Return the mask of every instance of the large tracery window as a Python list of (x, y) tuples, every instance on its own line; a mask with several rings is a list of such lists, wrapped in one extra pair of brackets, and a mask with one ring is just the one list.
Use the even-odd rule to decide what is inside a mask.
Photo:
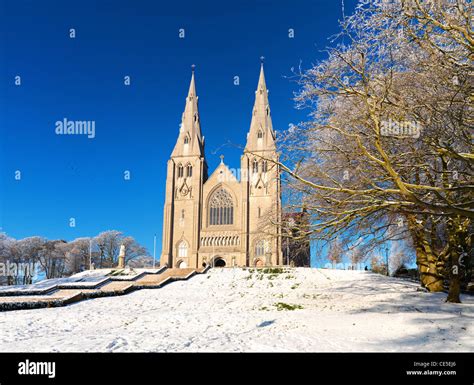
[(259, 240), (255, 245), (255, 255), (258, 256), (264, 256), (265, 254), (268, 250), (268, 241), (266, 240)]
[(231, 196), (229, 192), (222, 188), (220, 188), (214, 192), (209, 201), (209, 225), (226, 225), (233, 224), (233, 201)]

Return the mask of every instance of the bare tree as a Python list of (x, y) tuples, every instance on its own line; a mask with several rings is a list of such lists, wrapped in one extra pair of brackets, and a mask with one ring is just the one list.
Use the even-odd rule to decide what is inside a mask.
[(91, 245), (91, 238), (77, 238), (69, 243), (70, 247), (70, 251), (66, 254), (66, 258), (67, 270), (69, 274), (73, 274), (89, 268), (90, 263)]
[(45, 273), (47, 279), (58, 278), (64, 276), (66, 268), (66, 253), (70, 250), (70, 246), (63, 240), (55, 240), (51, 241), (46, 241), (43, 246), (40, 252), (39, 257), (39, 262), (42, 268)]
[(335, 265), (342, 262), (342, 260), (344, 252), (341, 242), (337, 239), (331, 242), (329, 247), (328, 254), (328, 259), (331, 264)]
[(20, 240), (16, 240), (3, 234), (0, 234), (0, 260), (4, 265), (5, 274), (7, 274), (6, 280), (8, 284), (27, 284), (32, 283), (33, 279), (39, 260), (39, 254), (45, 241), (42, 237), (30, 237)]
[(116, 266), (118, 258), (121, 242), (123, 236), (122, 232), (115, 230), (109, 230), (99, 234), (94, 240), (100, 252), (99, 268)]
[(18, 251), (19, 260), (20, 264), (18, 266), (18, 275), (22, 277), (22, 281), (21, 284), (28, 284), (32, 283), (34, 274), (35, 274), (37, 265), (39, 263), (39, 259), (40, 253), (45, 242), (45, 239), (36, 236), (26, 238), (16, 241), (16, 247)]
[(367, 255), (362, 248), (355, 246), (357, 247), (353, 247), (349, 255), (353, 269), (359, 264), (363, 263), (367, 259)]
[(408, 255), (402, 252), (398, 252), (391, 254), (389, 262), (389, 268), (391, 272), (395, 272), (399, 270), (401, 268), (406, 268), (409, 263), (410, 263), (412, 258)]
[(129, 236), (123, 238), (121, 242), (125, 247), (125, 263), (127, 264), (136, 258), (145, 256), (148, 254), (146, 248), (140, 245), (133, 237)]
[(8, 236), (4, 233), (0, 233), (0, 263), (3, 263), (2, 275), (0, 279), (0, 284), (10, 284), (10, 285), (18, 283), (17, 280), (17, 274), (13, 274), (9, 269), (9, 264), (13, 259), (13, 252), (16, 241), (15, 239)]
[(121, 245), (125, 245), (125, 253), (126, 263), (140, 256), (147, 255), (147, 250), (143, 247), (131, 236), (125, 236), (122, 232), (115, 230), (110, 230), (101, 233), (93, 240), (99, 250), (100, 258), (98, 262), (99, 267), (112, 267), (116, 265), (118, 261), (118, 257)]
[[(287, 175), (294, 198), (304, 196), (304, 205), (312, 216), (312, 237), (329, 242), (342, 237), (350, 244), (360, 239), (375, 250), (389, 240), (410, 239), (415, 250), (422, 284), (431, 291), (443, 291), (443, 280), (449, 280), (448, 302), (459, 302), (460, 278), (463, 274), (459, 259), (472, 249), (474, 208), (472, 133), (473, 111), (470, 107), (472, 63), (469, 59), (473, 52), (468, 1), (459, 0), (454, 6), (449, 2), (395, 2), (388, 6), (383, 2), (361, 2), (354, 15), (343, 20), (338, 44), (328, 50), (328, 59), (299, 74), (301, 90), (296, 96), (298, 106), (311, 108), (311, 120), (288, 131), (281, 142), (285, 157), (277, 164)], [(289, 203), (301, 208), (301, 200)]]
[(128, 264), (133, 261), (134, 268), (150, 264), (152, 260), (146, 249), (142, 246), (131, 236), (124, 236), (122, 232), (113, 230), (100, 233), (96, 238), (78, 238), (70, 242), (62, 240), (54, 240), (50, 241), (38, 236), (17, 240), (8, 236), (4, 233), (0, 233), (0, 263), (2, 263), (0, 284), (29, 284), (33, 282), (33, 275), (39, 267), (48, 279), (71, 275), (89, 268), (92, 257), (98, 267), (112, 267), (116, 265), (119, 251), (121, 245), (125, 245), (126, 263)]

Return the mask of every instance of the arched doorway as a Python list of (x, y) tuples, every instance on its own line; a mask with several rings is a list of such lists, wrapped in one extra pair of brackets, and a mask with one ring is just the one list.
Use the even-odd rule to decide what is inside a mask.
[(226, 265), (226, 263), (224, 259), (220, 257), (215, 257), (213, 262), (213, 266), (216, 267), (225, 267)]
[(255, 262), (255, 267), (262, 267), (264, 266), (264, 262), (260, 259), (257, 259)]
[(180, 261), (178, 264), (178, 268), (185, 269), (183, 268), (187, 268), (187, 263), (184, 261)]

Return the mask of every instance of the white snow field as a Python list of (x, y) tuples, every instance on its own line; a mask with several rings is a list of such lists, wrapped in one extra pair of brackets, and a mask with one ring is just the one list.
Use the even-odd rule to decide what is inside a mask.
[(252, 352), (290, 352), (411, 351), (474, 351), (474, 296), (462, 296), (463, 304), (444, 304), (446, 293), (430, 294), (419, 290), (417, 283), (386, 277), (368, 272), (302, 268), (286, 269), (284, 273), (270, 274), (236, 268), (215, 269), (186, 281), (172, 283), (160, 289), (144, 289), (127, 295), (89, 300), (65, 307), (4, 312), (0, 314), (0, 351), (69, 352), (162, 351), (221, 352), (237, 351)]

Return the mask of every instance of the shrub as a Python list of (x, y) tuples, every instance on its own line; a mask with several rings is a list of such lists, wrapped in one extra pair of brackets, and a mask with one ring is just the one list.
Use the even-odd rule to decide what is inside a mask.
[(303, 309), (303, 306), (296, 304), (289, 304), (281, 302), (277, 302), (279, 303), (274, 304), (278, 311), (286, 310), (290, 311), (298, 309)]

